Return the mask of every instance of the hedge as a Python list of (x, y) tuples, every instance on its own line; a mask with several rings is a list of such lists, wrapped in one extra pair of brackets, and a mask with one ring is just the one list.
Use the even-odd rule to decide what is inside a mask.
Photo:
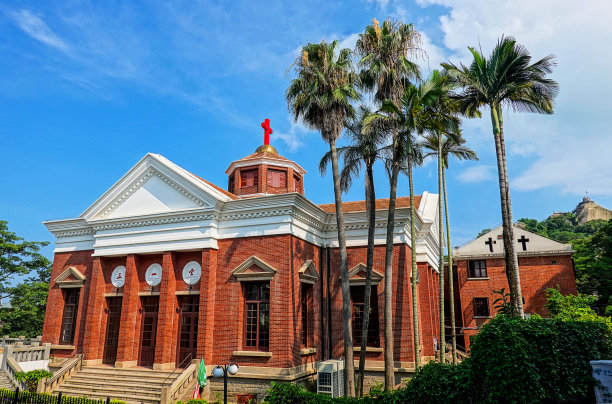
[(344, 398), (336, 399), (305, 391), (294, 385), (282, 384), (273, 386), (266, 400), (269, 404), (292, 403), (305, 404), (330, 403), (485, 403), (595, 402), (590, 360), (612, 359), (612, 334), (607, 325), (601, 322), (570, 321), (536, 318), (524, 320), (511, 317), (499, 316), (483, 326), (471, 346), (470, 356), (458, 366), (436, 363), (431, 363), (419, 368), (405, 388), (362, 398)]
[[(0, 391), (0, 404), (15, 404), (19, 403), (24, 404), (100, 404), (107, 403), (107, 400), (101, 399), (92, 399), (84, 397), (77, 397), (63, 396), (62, 394), (54, 395), (47, 393), (38, 393), (26, 391), (15, 390), (15, 391), (2, 388)], [(125, 402), (117, 400), (109, 400), (110, 404), (125, 404)]]

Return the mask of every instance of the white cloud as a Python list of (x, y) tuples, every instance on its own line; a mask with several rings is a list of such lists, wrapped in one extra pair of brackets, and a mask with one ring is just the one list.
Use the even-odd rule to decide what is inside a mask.
[(28, 10), (21, 10), (10, 14), (21, 30), (22, 30), (31, 37), (47, 45), (57, 49), (65, 53), (69, 53), (69, 46), (56, 34), (51, 30), (47, 24), (43, 21), (41, 17)]
[[(612, 150), (612, 135), (605, 118), (609, 113), (609, 95), (612, 91), (612, 80), (602, 79), (601, 72), (607, 71), (612, 59), (612, 53), (607, 51), (612, 33), (612, 8), (607, 0), (590, 1), (580, 5), (570, 0), (543, 0), (535, 2), (528, 0), (503, 1), (453, 0), (417, 0), (423, 6), (436, 4), (448, 7), (449, 11), (439, 19), (448, 58), (456, 62), (459, 58), (467, 64), (471, 59), (466, 46), (480, 46), (487, 56), (499, 38), (504, 34), (513, 36), (530, 51), (535, 61), (549, 54), (556, 54), (558, 65), (550, 76), (560, 83), (560, 90), (554, 116), (506, 112), (505, 127), (510, 171), (519, 171), (513, 184), (520, 190), (533, 190), (552, 187), (566, 193), (582, 195), (587, 188), (591, 194), (612, 195), (612, 160), (606, 152)], [(478, 126), (483, 133), (490, 124), (485, 114), (479, 123), (470, 123), (471, 127)], [(531, 159), (524, 169), (513, 163), (518, 156)], [(488, 152), (492, 153), (493, 143), (489, 138)]]
[(465, 169), (457, 175), (458, 180), (464, 183), (475, 183), (479, 182), (495, 180), (496, 178), (495, 173), (496, 167), (491, 165), (476, 165)]
[(294, 123), (292, 119), (288, 116), (289, 129), (286, 131), (281, 131), (275, 130), (271, 136), (279, 139), (283, 141), (287, 146), (290, 152), (294, 152), (295, 151), (304, 145), (304, 139), (306, 135), (310, 132), (309, 129), (300, 122)]

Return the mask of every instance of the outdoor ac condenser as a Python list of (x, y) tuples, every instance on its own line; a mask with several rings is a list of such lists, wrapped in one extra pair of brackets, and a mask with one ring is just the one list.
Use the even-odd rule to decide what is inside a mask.
[(339, 397), (344, 396), (344, 360), (328, 360), (317, 363), (317, 393), (320, 393), (328, 395), (332, 397)]

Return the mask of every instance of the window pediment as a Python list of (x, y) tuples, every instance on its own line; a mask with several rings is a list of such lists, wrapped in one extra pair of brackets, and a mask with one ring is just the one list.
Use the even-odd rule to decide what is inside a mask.
[[(349, 276), (349, 284), (352, 286), (358, 286), (365, 285), (366, 275), (366, 265), (362, 263), (359, 263), (349, 271), (348, 278)], [(372, 269), (371, 285), (377, 285), (384, 279), (384, 275)]]
[(254, 255), (253, 255), (230, 272), (240, 281), (270, 281), (278, 271), (269, 264)]
[(299, 277), (301, 282), (309, 284), (313, 284), (319, 279), (319, 275), (317, 270), (312, 260), (307, 260), (301, 267), (298, 271)]
[(68, 267), (55, 279), (55, 283), (61, 288), (79, 288), (83, 286), (86, 280), (86, 278), (77, 268), (73, 267)]

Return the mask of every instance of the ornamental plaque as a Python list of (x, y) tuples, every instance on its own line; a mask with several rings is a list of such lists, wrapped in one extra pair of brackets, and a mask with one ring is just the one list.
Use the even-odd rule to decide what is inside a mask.
[(117, 266), (113, 271), (111, 277), (111, 281), (112, 285), (116, 288), (120, 288), (123, 287), (125, 282), (126, 268), (125, 266)]
[(154, 263), (149, 266), (146, 271), (145, 276), (145, 280), (148, 285), (152, 287), (159, 285), (161, 283), (162, 273), (162, 268), (160, 264)]
[(196, 283), (200, 280), (201, 274), (201, 268), (200, 264), (196, 261), (191, 261), (186, 264), (184, 268), (182, 273), (184, 282), (188, 285), (192, 285)]

